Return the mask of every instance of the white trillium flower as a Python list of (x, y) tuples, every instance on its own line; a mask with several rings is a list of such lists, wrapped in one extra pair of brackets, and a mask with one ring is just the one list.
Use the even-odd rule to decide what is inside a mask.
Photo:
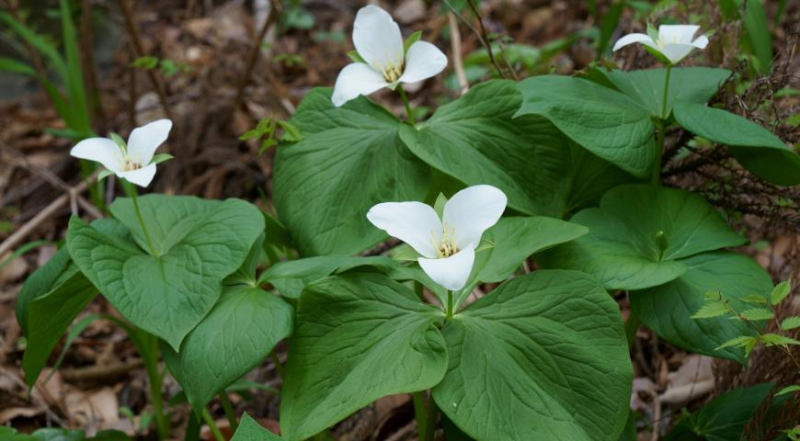
[(470, 275), (475, 259), (475, 250), (479, 245), (483, 232), (497, 223), (506, 207), (507, 201), (506, 195), (500, 189), (487, 185), (479, 185), (466, 188), (455, 194), (445, 205), (441, 221), (435, 210), (430, 206), (420, 202), (393, 202), (377, 204), (370, 209), (367, 216), (370, 222), (390, 235), (407, 243), (423, 257), (418, 258), (418, 263), (433, 281), (447, 289), (455, 291), (464, 287)]
[(692, 51), (696, 48), (700, 49), (704, 49), (710, 41), (704, 34), (694, 40), (694, 36), (699, 29), (699, 26), (693, 25), (661, 25), (658, 29), (658, 38), (655, 40), (646, 34), (636, 33), (627, 35), (618, 40), (613, 47), (613, 51), (634, 43), (640, 43), (645, 45), (664, 56), (673, 65), (678, 63)]
[(173, 123), (167, 119), (161, 119), (135, 129), (131, 132), (126, 148), (107, 138), (89, 138), (81, 141), (71, 149), (70, 154), (74, 157), (98, 162), (109, 171), (134, 184), (146, 188), (154, 178), (156, 171), (156, 164), (152, 162), (156, 149), (167, 139)]
[(353, 63), (346, 66), (340, 73), (336, 81), (332, 98), (333, 104), (338, 107), (361, 95), (368, 95), (384, 87), (393, 89), (400, 83), (415, 83), (437, 75), (447, 66), (447, 58), (437, 47), (430, 43), (422, 41), (414, 42), (405, 54), (403, 41), (399, 26), (385, 10), (373, 5), (368, 5), (359, 10), (355, 20), (353, 32), (353, 42), (358, 54), (366, 63)]

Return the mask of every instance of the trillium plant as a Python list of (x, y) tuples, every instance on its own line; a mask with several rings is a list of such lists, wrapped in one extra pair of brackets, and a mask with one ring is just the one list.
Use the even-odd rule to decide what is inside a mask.
[[(665, 144), (722, 145), (732, 153), (731, 163), (776, 186), (800, 185), (800, 157), (765, 127), (714, 106), (712, 99), (732, 73), (715, 67), (678, 67), (694, 51), (699, 65), (709, 41), (695, 25), (661, 25), (657, 35), (631, 34), (618, 39), (614, 51), (638, 42), (667, 65), (663, 68), (629, 71), (595, 67), (573, 77), (545, 74), (514, 81), (499, 78), (472, 85), (470, 90), (417, 121), (403, 86), (438, 76), (449, 65), (442, 51), (416, 34), (406, 37), (387, 11), (371, 5), (358, 10), (353, 27), (354, 62), (343, 67), (333, 88), (312, 88), (287, 124), (292, 130), (277, 146), (271, 187), (276, 216), (243, 199), (216, 200), (151, 193), (139, 197), (137, 188), (150, 186), (169, 146), (170, 120), (159, 120), (132, 130), (126, 144), (119, 135), (81, 140), (71, 150), (72, 156), (101, 164), (103, 177), (114, 174), (127, 193), (108, 206), (108, 217), (88, 223), (77, 216), (70, 220), (64, 248), (27, 280), (17, 303), (17, 317), (27, 339), (23, 365), (29, 387), (36, 383), (65, 331), (68, 344), (91, 320), (108, 319), (127, 331), (145, 361), (157, 431), (161, 439), (171, 438), (169, 403), (187, 401), (193, 410), (186, 439), (205, 422), (218, 441), (224, 439), (207, 407), (215, 399), (223, 406), (237, 439), (327, 439), (329, 429), (385, 395), (411, 394), (420, 440), (430, 441), (441, 427), (447, 439), (523, 441), (617, 441), (634, 420), (630, 408), (633, 372), (628, 345), (640, 325), (686, 351), (746, 363), (745, 348), (726, 344), (733, 336), (760, 337), (745, 321), (706, 314), (701, 321), (692, 317), (707, 303), (706, 292), (722, 292), (714, 301), (739, 312), (744, 303), (768, 297), (773, 289), (769, 275), (748, 256), (728, 249), (748, 243), (700, 193), (662, 186)], [(267, 431), (246, 416), (239, 421), (227, 393), (241, 388), (243, 376), (267, 361), (281, 373), (279, 435)], [(383, 87), (397, 91), (406, 107), (407, 121), (367, 97)], [(76, 319), (100, 293), (120, 314)], [(167, 400), (161, 384), (166, 374), (175, 379), (183, 391)], [(625, 323), (614, 295), (627, 294), (631, 310)], [(273, 349), (282, 341), (289, 352), (284, 362)]]

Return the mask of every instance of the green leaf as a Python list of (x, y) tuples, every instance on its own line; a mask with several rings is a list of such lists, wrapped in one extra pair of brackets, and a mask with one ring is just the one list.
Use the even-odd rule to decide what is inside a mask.
[[(732, 231), (712, 206), (702, 197), (687, 191), (648, 185), (624, 185), (611, 190), (604, 195), (598, 208), (585, 209), (574, 216), (571, 222), (589, 227), (589, 234), (543, 253), (539, 261), (544, 267), (575, 269), (594, 275), (607, 289), (642, 289), (660, 285), (675, 279), (685, 272), (685, 267), (678, 259), (702, 252), (745, 243), (746, 239)], [(662, 251), (659, 245), (665, 242), (668, 246)]]
[(763, 268), (749, 257), (726, 251), (717, 251), (697, 255), (682, 260), (687, 269), (683, 275), (670, 283), (645, 290), (632, 292), (630, 296), (631, 308), (641, 319), (643, 323), (664, 339), (684, 349), (706, 355), (733, 360), (744, 363), (744, 351), (731, 349), (717, 350), (723, 343), (740, 336), (756, 336), (755, 331), (745, 323), (725, 317), (709, 318), (696, 320), (691, 317), (705, 302), (704, 293), (712, 289), (721, 291), (724, 298), (737, 312), (752, 305), (739, 300), (744, 296), (760, 292), (765, 297), (771, 286), (770, 278)]
[(782, 330), (790, 330), (800, 328), (800, 316), (791, 316), (783, 319), (780, 326)]
[(153, 164), (159, 164), (166, 161), (173, 159), (174, 159), (174, 156), (170, 154), (166, 153), (157, 153), (153, 158), (151, 162)]
[(609, 42), (616, 28), (625, 5), (625, 1), (619, 1), (610, 6), (600, 22), (600, 36), (596, 42), (596, 48), (598, 57), (602, 56), (606, 51)]
[(768, 395), (773, 385), (769, 382), (746, 388), (738, 388), (723, 394), (715, 398), (696, 412), (680, 420), (666, 438), (665, 441), (727, 441), (740, 439), (747, 423), (755, 414), (761, 403)]
[(432, 118), (416, 128), (404, 127), (401, 131), (401, 138), (413, 153), (436, 169), (469, 185), (488, 184), (498, 187), (507, 194), (509, 206), (523, 213), (551, 216), (560, 218), (576, 204), (581, 204), (597, 195), (593, 191), (603, 191), (631, 177), (610, 164), (590, 155), (581, 154), (582, 149), (574, 145), (543, 117), (531, 116), (512, 119), (522, 101), (512, 81), (496, 80), (479, 84), (457, 100), (439, 108)]
[(240, 420), (238, 428), (230, 441), (280, 441), (282, 438), (276, 435), (261, 425), (246, 413), (245, 413)]
[(572, 271), (537, 271), (508, 281), (460, 312), (442, 329), (447, 345), (449, 365), (446, 377), (432, 392), (437, 405), (463, 432), (478, 440), (529, 440), (534, 439), (616, 441), (626, 423), (633, 374), (618, 305), (595, 280), (584, 274)]
[(791, 385), (781, 389), (781, 390), (774, 395), (779, 396), (787, 394), (796, 392), (800, 392), (800, 385)]
[[(730, 347), (754, 347), (758, 341), (758, 337), (744, 336), (740, 336), (727, 341), (721, 345), (716, 349), (722, 349)], [(751, 351), (745, 351), (748, 353)]]
[(11, 58), (4, 57), (0, 57), (0, 71), (4, 71), (36, 77), (37, 75), (36, 71), (28, 64)]
[(66, 88), (73, 122), (69, 128), (86, 133), (91, 133), (92, 129), (81, 67), (81, 58), (78, 47), (78, 37), (72, 19), (71, 7), (68, 0), (60, 0), (59, 4), (62, 29), (62, 40), (66, 61), (67, 75), (61, 78)]
[(644, 177), (649, 173), (655, 160), (654, 135), (654, 127), (648, 111), (635, 101), (618, 92), (586, 80), (562, 76), (544, 75), (529, 78), (519, 83), (517, 89), (522, 93), (523, 102), (515, 116), (535, 114), (546, 117), (571, 139), (598, 156), (639, 177)]
[(588, 229), (579, 225), (555, 219), (543, 217), (508, 217), (502, 219), (484, 234), (484, 240), (494, 243), (494, 247), (476, 253), (475, 261), (469, 283), (456, 297), (456, 306), (460, 304), (472, 291), (477, 283), (493, 283), (502, 282), (516, 271), (524, 260), (535, 253), (572, 240), (587, 233)]
[[(731, 71), (725, 69), (701, 67), (671, 68), (667, 102), (667, 115), (670, 114), (676, 101), (684, 101), (700, 104), (704, 104), (716, 94), (719, 88), (731, 75)], [(660, 118), (664, 97), (664, 88), (666, 77), (666, 68), (628, 71), (616, 70), (600, 70), (617, 89), (646, 108), (652, 117)]]
[(281, 400), (281, 434), (288, 440), (306, 439), (339, 421), (375, 400), (386, 395), (415, 392), (432, 387), (441, 381), (448, 365), (444, 339), (434, 324), (443, 319), (442, 311), (420, 302), (411, 290), (380, 274), (355, 274), (326, 278), (308, 286), (299, 303), (296, 328), (290, 348)]
[(27, 312), (28, 328), (26, 351), (23, 356), (23, 368), (28, 386), (33, 387), (52, 352), (60, 340), (65, 331), (87, 304), (93, 300), (97, 294), (97, 290), (92, 284), (74, 265), (68, 271), (69, 276), (46, 294), (31, 301)]
[(347, 53), (347, 55), (353, 62), (358, 63), (368, 64), (358, 53), (356, 50), (352, 50)]
[(422, 31), (417, 31), (413, 33), (404, 41), (404, 52), (406, 55), (408, 51), (411, 46), (416, 42), (420, 40), (422, 35)]
[(347, 255), (359, 252), (379, 241), (385, 234), (370, 224), (366, 217), (367, 211), (376, 203), (388, 201), (421, 200), (426, 194), (430, 177), (429, 168), (411, 154), (398, 137), (398, 130), (405, 125), (384, 109), (363, 97), (351, 101), (339, 108), (332, 106), (330, 89), (315, 89), (306, 96), (291, 121), (306, 137), (297, 144), (283, 144), (278, 147), (275, 162), (274, 190), (275, 202), (280, 221), (287, 226), (302, 255), (336, 254)]
[(744, 19), (745, 28), (751, 44), (755, 53), (757, 62), (756, 67), (758, 72), (763, 75), (769, 74), (771, 68), (773, 56), (772, 47), (772, 40), (768, 23), (762, 0), (746, 0), (746, 7)]
[(739, 299), (747, 303), (767, 305), (767, 299), (762, 296), (755, 294), (751, 294), (744, 296)]
[(257, 208), (241, 200), (214, 201), (182, 196), (148, 195), (139, 199), (139, 204), (157, 255), (153, 256), (143, 251), (146, 242), (129, 198), (117, 198), (110, 208), (115, 217), (130, 229), (139, 246), (107, 235), (77, 218), (70, 219), (67, 244), (73, 259), (83, 272), (120, 313), (133, 324), (165, 340), (177, 351), (185, 336), (203, 319), (217, 301), (222, 291), (222, 280), (241, 266), (253, 243), (264, 228), (263, 217)]
[(290, 305), (278, 297), (260, 289), (247, 286), (226, 287), (219, 301), (210, 312), (184, 340), (178, 354), (166, 345), (162, 345), (162, 354), (169, 370), (184, 390), (191, 405), (198, 411), (218, 393), (261, 363), (279, 341), (289, 336), (292, 332), (294, 311)]
[(702, 305), (702, 307), (695, 313), (690, 317), (694, 319), (699, 319), (712, 318), (732, 314), (727, 304), (723, 302), (719, 301), (709, 301)]
[(800, 341), (795, 340), (795, 339), (777, 334), (772, 333), (769, 333), (761, 335), (761, 339), (767, 346), (771, 346), (776, 345), (785, 347), (789, 345), (800, 345)]
[(74, 275), (77, 270), (72, 264), (68, 249), (62, 248), (42, 266), (33, 273), (26, 279), (24, 284), (17, 297), (16, 310), (16, 314), (17, 320), (24, 334), (27, 336), (28, 307), (33, 300), (47, 294), (60, 284)]
[(774, 315), (770, 310), (763, 308), (751, 308), (741, 312), (741, 316), (745, 319), (752, 321), (760, 321), (772, 319)]
[(721, 144), (728, 145), (735, 158), (747, 169), (759, 177), (775, 184), (788, 186), (800, 184), (800, 155), (794, 152), (782, 141), (768, 130), (746, 119), (723, 110), (692, 103), (679, 101), (675, 105), (674, 114), (677, 121), (684, 128), (706, 139)]
[(791, 279), (782, 282), (775, 286), (772, 291), (770, 297), (770, 305), (777, 305), (781, 302), (790, 294), (792, 289), (791, 284)]
[(274, 265), (262, 273), (258, 280), (259, 285), (267, 282), (276, 287), (282, 296), (295, 299), (300, 297), (306, 285), (323, 278), (329, 275), (360, 267), (372, 266), (387, 269), (395, 266), (395, 262), (391, 258), (377, 256), (369, 257), (319, 256), (283, 262)]

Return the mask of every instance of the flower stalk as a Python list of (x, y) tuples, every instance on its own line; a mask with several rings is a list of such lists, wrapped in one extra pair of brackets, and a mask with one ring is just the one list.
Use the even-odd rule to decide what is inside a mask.
[(146, 240), (150, 254), (153, 256), (158, 256), (148, 231), (138, 203), (138, 192), (134, 186), (123, 179), (120, 180), (124, 189), (132, 200), (136, 214)]
[(158, 340), (156, 336), (145, 334), (144, 341), (146, 342), (143, 354), (144, 362), (150, 388), (150, 392), (157, 431), (160, 439), (165, 440), (170, 438), (169, 420), (164, 412), (164, 404), (163, 397), (161, 393), (162, 383), (162, 376), (158, 368), (158, 353), (159, 349)]
[(407, 95), (402, 85), (399, 84), (396, 89), (398, 92), (403, 102), (406, 111), (408, 123), (413, 127), (416, 127), (415, 122), (409, 100)]

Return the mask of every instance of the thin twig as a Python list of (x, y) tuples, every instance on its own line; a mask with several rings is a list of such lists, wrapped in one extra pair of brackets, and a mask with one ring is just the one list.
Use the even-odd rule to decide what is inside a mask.
[(88, 186), (94, 183), (99, 172), (80, 182), (67, 193), (60, 196), (52, 202), (0, 244), (0, 256), (11, 250), (29, 234), (41, 223), (50, 218), (50, 216), (67, 204), (72, 198), (71, 194), (79, 194), (86, 190)]
[(279, 16), (281, 7), (278, 1), (272, 0), (270, 10), (268, 15), (261, 27), (251, 49), (248, 59), (248, 63), (244, 74), (239, 83), (233, 104), (232, 111), (235, 111), (240, 106), (243, 96), (244, 90), (249, 82), (251, 75), (256, 63), (261, 47), (261, 43), (269, 29)]
[(498, 71), (500, 76), (505, 79), (505, 76), (495, 58), (494, 55), (487, 32), (483, 23), (482, 17), (474, 4), (472, 0), (467, 0), (467, 3), (476, 17), (479, 24), (480, 30), (480, 38), (486, 49), (489, 56), (491, 62), (495, 67)]
[(447, 17), (451, 33), (451, 49), (454, 62), (454, 67), (456, 75), (460, 88), (461, 95), (465, 94), (469, 89), (469, 83), (464, 70), (461, 49), (461, 37), (455, 15), (451, 12), (448, 12)]
[[(140, 36), (134, 22), (132, 10), (127, 0), (122, 0), (119, 2), (124, 18), (125, 25), (129, 35), (136, 57), (140, 58), (146, 55)], [(165, 87), (153, 70), (149, 69), (145, 71), (159, 98), (160, 103), (167, 118), (172, 119), (172, 114), (169, 107)]]

